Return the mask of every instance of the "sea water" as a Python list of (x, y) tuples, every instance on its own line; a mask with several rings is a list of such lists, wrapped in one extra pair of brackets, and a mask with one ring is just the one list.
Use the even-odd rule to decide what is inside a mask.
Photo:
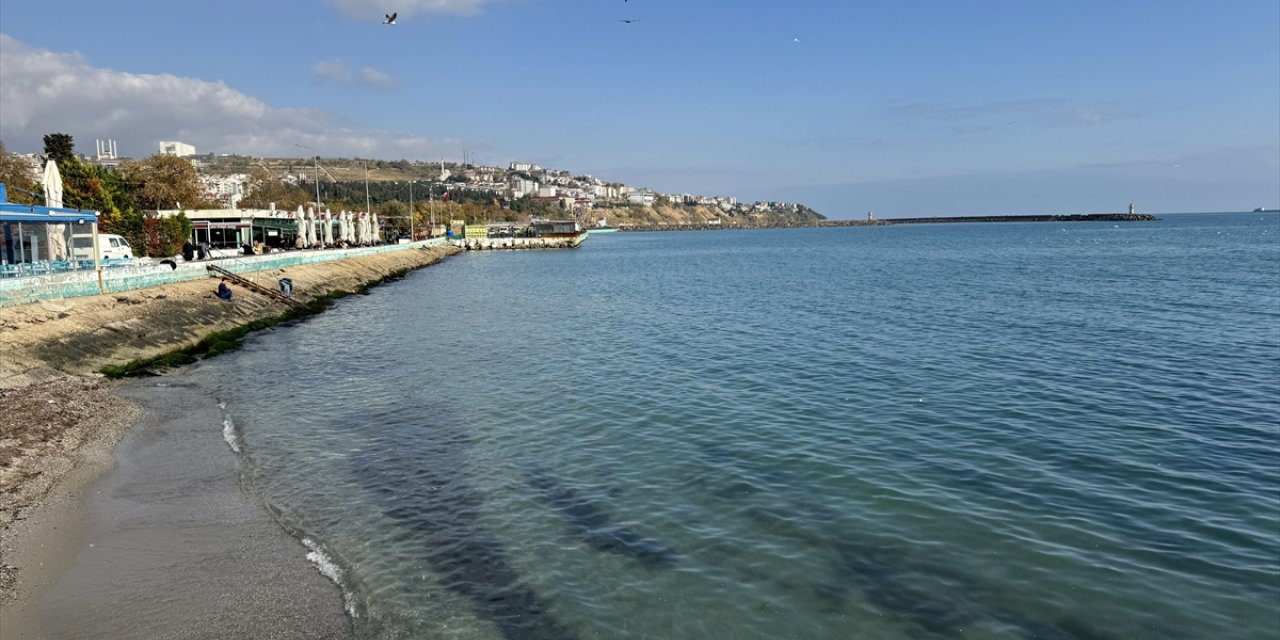
[(577, 250), (467, 253), (339, 302), (322, 315), (253, 335), (240, 351), (211, 359), (192, 374), (222, 400), (251, 485), (345, 590), (359, 636), (383, 638), (1216, 638), (1280, 638), (1280, 218), (1273, 214), (1168, 215), (1158, 222), (937, 224), (852, 228), (594, 235)]

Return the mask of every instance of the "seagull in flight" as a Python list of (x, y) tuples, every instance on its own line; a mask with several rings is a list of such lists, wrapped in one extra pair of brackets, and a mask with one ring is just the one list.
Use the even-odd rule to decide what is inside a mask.
[(386, 15), (383, 24), (388, 25), (392, 25), (396, 24), (397, 13), (395, 12)]
[(629, 24), (640, 21), (638, 20), (640, 19), (622, 19), (619, 21), (625, 23)]

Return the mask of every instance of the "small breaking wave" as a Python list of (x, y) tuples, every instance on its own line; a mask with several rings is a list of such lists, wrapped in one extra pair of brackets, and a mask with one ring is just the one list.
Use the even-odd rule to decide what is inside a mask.
[(358, 617), (355, 605), (355, 596), (346, 586), (343, 580), (343, 571), (324, 551), (317, 543), (308, 538), (302, 538), (302, 542), (309, 550), (305, 557), (315, 565), (318, 571), (337, 585), (343, 593), (344, 609), (353, 620)]
[[(223, 427), (222, 434), (230, 449), (235, 453), (239, 455), (242, 451), (239, 433), (230, 417), (224, 414)], [(219, 407), (225, 407), (225, 403), (221, 403)]]

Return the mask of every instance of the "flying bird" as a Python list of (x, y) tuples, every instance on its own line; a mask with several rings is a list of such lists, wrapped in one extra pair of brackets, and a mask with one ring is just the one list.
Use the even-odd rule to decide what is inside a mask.
[(397, 13), (393, 12), (385, 15), (385, 19), (383, 23), (387, 25), (392, 25), (396, 24)]
[(640, 21), (638, 20), (640, 19), (622, 19), (619, 21), (625, 23), (629, 24)]

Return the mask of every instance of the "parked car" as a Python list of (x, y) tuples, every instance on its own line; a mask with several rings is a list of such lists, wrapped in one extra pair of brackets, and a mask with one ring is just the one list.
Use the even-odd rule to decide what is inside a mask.
[[(131, 246), (124, 237), (113, 234), (98, 234), (99, 260), (124, 259), (134, 258)], [(72, 236), (72, 255), (75, 260), (92, 260), (93, 237), (89, 234), (77, 234)]]

